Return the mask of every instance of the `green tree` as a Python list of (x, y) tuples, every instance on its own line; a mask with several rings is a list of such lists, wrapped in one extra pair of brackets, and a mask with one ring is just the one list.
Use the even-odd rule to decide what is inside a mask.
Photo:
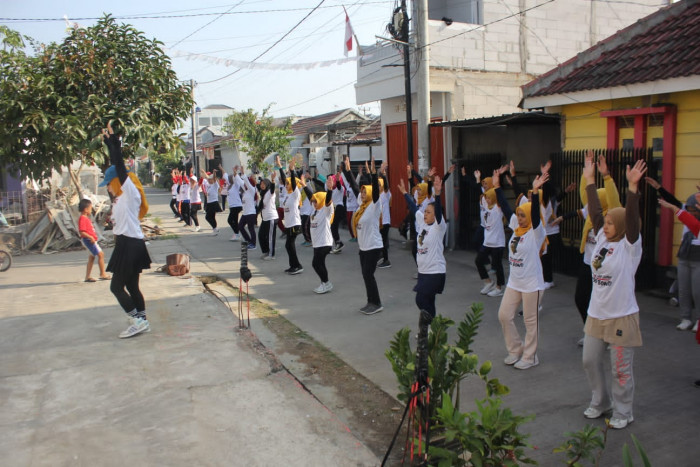
[(270, 105), (259, 114), (251, 108), (245, 111), (235, 111), (226, 117), (223, 130), (242, 143), (242, 148), (248, 155), (251, 167), (262, 169), (264, 159), (272, 153), (279, 153), (281, 159), (286, 159), (289, 154), (289, 138), (292, 134), (291, 127), (291, 121), (288, 119), (283, 126), (275, 126), (273, 117), (269, 115)]
[(35, 46), (35, 55), (29, 56), (22, 49), (23, 44), (14, 31), (0, 28), (4, 48), (0, 53), (0, 114), (4, 116), (0, 129), (0, 156), (5, 164), (37, 179), (47, 176), (52, 171), (79, 159), (87, 163), (104, 161), (106, 156), (99, 132), (111, 119), (117, 133), (122, 134), (125, 155), (131, 156), (140, 148), (152, 151), (184, 154), (184, 143), (174, 131), (182, 120), (187, 118), (193, 105), (190, 87), (178, 81), (170, 61), (161, 48), (162, 43), (148, 38), (130, 25), (117, 23), (107, 14), (92, 27), (72, 30), (62, 43)]

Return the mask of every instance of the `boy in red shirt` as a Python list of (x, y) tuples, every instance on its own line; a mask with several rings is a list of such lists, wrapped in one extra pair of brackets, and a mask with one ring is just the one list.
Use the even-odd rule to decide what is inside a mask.
[(97, 257), (100, 270), (100, 280), (107, 280), (112, 278), (105, 271), (104, 253), (97, 243), (98, 238), (90, 217), (92, 206), (91, 200), (86, 199), (82, 199), (79, 204), (79, 208), (81, 215), (79, 219), (79, 233), (82, 242), (90, 254), (88, 259), (85, 282), (96, 282), (96, 280), (90, 276), (95, 257)]

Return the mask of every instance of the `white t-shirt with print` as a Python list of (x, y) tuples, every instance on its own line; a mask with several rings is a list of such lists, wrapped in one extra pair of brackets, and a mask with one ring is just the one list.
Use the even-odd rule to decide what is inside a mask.
[[(190, 194), (189, 198), (191, 204), (197, 204), (197, 203), (201, 204), (201, 188), (198, 182), (196, 177), (190, 177)], [(192, 181), (194, 181), (194, 185), (192, 185)]]
[(314, 248), (329, 246), (333, 246), (333, 239), (330, 226), (330, 220), (334, 212), (334, 206), (331, 204), (313, 212), (310, 216), (310, 231), (312, 242)]
[(312, 214), (314, 210), (307, 196), (302, 196), (302, 204), (299, 210), (300, 214), (301, 215), (305, 215), (307, 216)]
[[(540, 250), (545, 239), (546, 235), (541, 221), (537, 228), (528, 230), (522, 237), (517, 237), (514, 232), (505, 248), (508, 248), (510, 271), (507, 286), (522, 293), (528, 293), (540, 290), (544, 290), (544, 284), (542, 266), (540, 256)], [(512, 214), (510, 222), (510, 226), (513, 231), (518, 227), (517, 218), (516, 214)]]
[(206, 193), (207, 200), (207, 204), (212, 203), (218, 202), (219, 188), (220, 187), (219, 183), (215, 181), (211, 184), (207, 179), (203, 179), (202, 185)]
[(419, 273), (424, 274), (437, 274), (446, 272), (446, 263), (444, 255), (444, 245), (443, 241), (447, 226), (444, 219), (439, 223), (436, 221), (431, 225), (426, 224), (424, 220), (424, 214), (418, 210), (415, 215), (416, 228), (418, 233), (417, 240), (417, 254), (416, 259)]
[(276, 194), (275, 190), (268, 190), (263, 197), (263, 207), (261, 212), (262, 220), (264, 221), (275, 220), (279, 218), (275, 202)]
[(242, 188), (242, 182), (236, 174), (233, 178), (233, 183), (229, 185), (228, 192), (227, 201), (230, 208), (238, 207), (242, 207), (242, 202), (240, 192)]
[(121, 187), (122, 191), (121, 195), (115, 198), (113, 203), (111, 219), (113, 224), (113, 234), (118, 235), (122, 235), (143, 240), (144, 236), (138, 216), (141, 203), (141, 194), (130, 178), (128, 177)]
[(333, 187), (332, 194), (332, 203), (336, 206), (344, 206), (344, 199), (345, 191), (341, 184), (341, 189), (335, 189), (337, 188)]
[(283, 208), (286, 198), (288, 195), (286, 188), (283, 184), (278, 184), (277, 196), (278, 206)]
[(492, 208), (488, 209), (488, 205), (484, 208), (481, 209), (481, 225), (484, 229), (484, 237), (483, 246), (491, 248), (501, 248), (505, 246), (505, 233), (503, 223), (503, 215), (502, 211), (498, 205), (494, 204)]
[(392, 195), (390, 191), (386, 191), (386, 192), (382, 190), (380, 193), (380, 199), (382, 214), (382, 224), (384, 225), (391, 224), (390, 203)]
[(171, 191), (172, 197), (173, 199), (177, 199), (178, 195), (178, 190), (177, 192), (178, 185), (177, 183), (173, 183), (173, 184), (171, 187)]
[(301, 193), (299, 188), (295, 188), (292, 193), (288, 193), (283, 203), (284, 213), (284, 217), (283, 221), (285, 228), (289, 228), (301, 225), (301, 220), (300, 215), (299, 204)]
[(556, 211), (558, 203), (552, 198), (545, 207), (544, 213), (545, 225), (545, 231), (547, 235), (552, 235), (560, 233), (560, 224), (554, 224), (556, 225), (551, 224), (556, 218)]
[[(353, 212), (357, 210), (359, 206), (358, 200), (354, 193), (350, 188), (346, 192), (346, 211)], [(344, 173), (341, 175), (344, 182), (345, 186), (351, 186), (347, 179)]]
[(593, 287), (587, 315), (601, 320), (624, 317), (639, 311), (635, 295), (635, 275), (642, 257), (642, 242), (641, 235), (633, 245), (625, 237), (616, 242), (607, 241), (602, 227), (596, 235), (597, 244), (594, 250), (591, 265)]
[(242, 199), (242, 215), (252, 215), (256, 214), (256, 205), (255, 201), (256, 189), (250, 182), (247, 177), (239, 177), (241, 182), (244, 188), (242, 192), (241, 201)]
[(361, 251), (367, 251), (375, 249), (383, 248), (383, 244), (381, 234), (379, 228), (379, 220), (381, 213), (381, 205), (378, 200), (376, 203), (370, 202), (362, 214), (358, 222), (357, 227), (358, 246)]
[(190, 198), (190, 187), (189, 180), (182, 182), (180, 188), (181, 201), (185, 201), (189, 202)]

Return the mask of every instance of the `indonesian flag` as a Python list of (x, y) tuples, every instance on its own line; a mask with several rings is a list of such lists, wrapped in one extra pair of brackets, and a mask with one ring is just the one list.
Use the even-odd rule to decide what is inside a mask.
[(351, 25), (348, 14), (344, 7), (345, 15), (346, 16), (345, 21), (346, 28), (345, 29), (345, 35), (344, 54), (347, 58), (349, 52), (353, 47), (353, 38), (354, 32)]

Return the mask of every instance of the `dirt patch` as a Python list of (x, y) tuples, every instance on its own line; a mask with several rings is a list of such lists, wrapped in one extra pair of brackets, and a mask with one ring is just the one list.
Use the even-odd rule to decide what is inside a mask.
[[(306, 390), (326, 407), (381, 459), (384, 457), (404, 410), (404, 405), (352, 368), (331, 351), (281, 315), (273, 308), (251, 297), (250, 302), (251, 311), (276, 337), (273, 348), (269, 348), (262, 344), (251, 330), (241, 330), (241, 334), (246, 337), (251, 348), (268, 360), (271, 373), (279, 371), (287, 371), (300, 382)], [(402, 460), (405, 430), (399, 436), (393, 449), (388, 465), (398, 465)], [(216, 283), (232, 290), (236, 296), (239, 290), (225, 281)], [(293, 362), (284, 366), (277, 355), (285, 355), (284, 361)], [(236, 303), (231, 303), (235, 315)]]

